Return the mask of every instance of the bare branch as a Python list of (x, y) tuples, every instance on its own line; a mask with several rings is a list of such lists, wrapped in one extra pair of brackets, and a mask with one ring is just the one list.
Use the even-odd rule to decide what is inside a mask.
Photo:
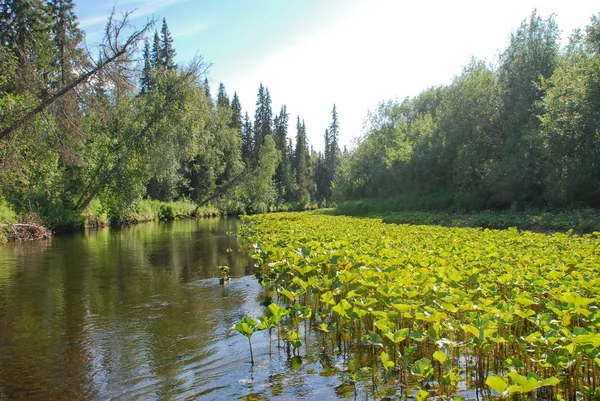
[(109, 65), (115, 62), (120, 58), (135, 50), (136, 44), (141, 40), (146, 33), (155, 23), (154, 19), (148, 20), (142, 28), (133, 32), (121, 45), (120, 38), (125, 29), (131, 27), (128, 21), (131, 12), (125, 13), (121, 21), (115, 21), (114, 16), (114, 8), (108, 20), (106, 31), (106, 36), (102, 46), (101, 57), (93, 68), (89, 71), (80, 75), (71, 82), (65, 85), (54, 94), (46, 99), (42, 99), (41, 103), (26, 113), (21, 117), (7, 127), (0, 131), (0, 140), (4, 139), (24, 126), (26, 122), (43, 112), (54, 103)]

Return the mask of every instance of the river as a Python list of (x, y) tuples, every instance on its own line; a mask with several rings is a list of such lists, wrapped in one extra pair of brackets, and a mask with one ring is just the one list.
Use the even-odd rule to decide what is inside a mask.
[[(152, 400), (175, 399), (324, 399), (352, 397), (355, 389), (343, 380), (344, 361), (322, 357), (317, 343), (306, 348), (301, 359), (289, 359), (283, 350), (277, 348), (271, 357), (268, 353), (268, 338), (265, 332), (258, 333), (252, 338), (256, 363), (251, 365), (247, 339), (230, 328), (245, 315), (259, 316), (264, 312), (262, 288), (252, 273), (252, 262), (235, 235), (241, 221), (234, 218), (145, 223), (119, 229), (106, 229), (56, 237), (43, 242), (13, 243), (0, 247), (0, 399)], [(219, 285), (219, 265), (230, 266), (233, 279), (226, 285)]]

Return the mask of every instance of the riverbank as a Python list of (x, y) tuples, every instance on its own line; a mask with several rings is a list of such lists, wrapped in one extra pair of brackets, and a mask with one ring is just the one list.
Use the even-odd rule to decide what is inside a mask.
[(81, 213), (67, 213), (63, 210), (57, 213), (46, 211), (31, 211), (22, 215), (16, 213), (9, 203), (0, 197), (0, 245), (9, 242), (23, 240), (34, 240), (47, 239), (55, 233), (70, 232), (88, 229), (96, 229), (108, 226), (123, 226), (158, 220), (163, 221), (209, 218), (230, 215), (234, 216), (239, 215), (312, 210), (319, 208), (319, 204), (305, 204), (297, 202), (288, 202), (270, 206), (260, 210), (247, 210), (229, 205), (212, 206), (199, 206), (194, 202), (187, 200), (167, 202), (149, 199), (142, 200), (115, 215), (108, 212), (106, 207), (97, 200), (92, 201), (88, 207)]
[(8, 242), (24, 240), (38, 240), (50, 238), (54, 233), (69, 232), (87, 229), (95, 229), (107, 226), (120, 226), (158, 220), (168, 221), (178, 219), (196, 219), (221, 216), (225, 214), (217, 208), (210, 206), (200, 207), (190, 201), (183, 201), (165, 202), (153, 200), (142, 200), (122, 213), (115, 217), (110, 217), (104, 207), (97, 201), (92, 202), (89, 207), (80, 214), (72, 214), (48, 217), (44, 219), (40, 217), (38, 213), (32, 212), (21, 215), (17, 214), (6, 201), (0, 199), (0, 245)]
[(593, 209), (580, 209), (550, 210), (527, 208), (520, 210), (494, 210), (468, 211), (449, 208), (445, 209), (429, 210), (429, 205), (425, 203), (420, 205), (413, 204), (403, 210), (406, 205), (395, 204), (393, 199), (382, 199), (380, 200), (361, 200), (344, 202), (330, 213), (336, 215), (381, 218), (384, 223), (397, 224), (436, 225), (448, 227), (477, 227), (493, 229), (503, 229), (514, 227), (520, 230), (539, 232), (566, 232), (570, 230), (580, 234), (600, 231), (600, 211)]

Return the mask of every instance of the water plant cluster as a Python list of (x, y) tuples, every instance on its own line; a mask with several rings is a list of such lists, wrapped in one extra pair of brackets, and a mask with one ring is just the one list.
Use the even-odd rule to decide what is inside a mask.
[[(268, 307), (275, 311), (271, 329), (290, 319), (287, 342), (301, 348), (302, 328), (299, 322), (304, 319), (306, 329), (321, 333), (324, 353), (361, 354), (361, 371), (368, 370), (374, 387), (379, 383), (390, 383), (400, 394), (425, 399), (430, 396), (445, 397), (474, 394), (487, 400), (512, 397), (567, 400), (596, 398), (600, 396), (600, 243), (597, 233), (578, 236), (568, 232), (549, 235), (524, 231), (385, 224), (380, 220), (313, 213), (259, 215), (248, 217), (243, 236), (252, 244), (257, 273), (263, 284), (277, 293), (278, 305)], [(269, 312), (262, 320), (239, 322), (239, 331), (267, 328)]]

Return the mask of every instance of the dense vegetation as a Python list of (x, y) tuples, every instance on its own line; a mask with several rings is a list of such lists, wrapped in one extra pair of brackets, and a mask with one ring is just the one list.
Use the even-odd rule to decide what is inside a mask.
[(278, 328), (285, 342), (299, 355), (310, 328), (321, 332), (324, 353), (332, 356), (342, 354), (351, 359), (349, 372), (339, 372), (354, 381), (365, 379), (380, 396), (405, 397), (417, 395), (417, 399), (424, 400), (429, 396), (474, 395), (488, 399), (507, 398), (515, 394), (541, 399), (573, 400), (598, 398), (600, 392), (599, 273), (600, 249), (597, 235), (541, 234), (523, 231), (384, 224), (379, 220), (312, 213), (249, 216), (244, 236), (253, 244), (255, 261), (262, 284), (272, 289), (277, 305), (270, 305), (265, 315), (256, 320), (246, 317), (235, 328), (250, 338), (255, 331)]
[(481, 210), (487, 208), (529, 208), (600, 207), (600, 16), (593, 16), (586, 29), (573, 32), (567, 45), (561, 48), (559, 29), (552, 16), (544, 20), (535, 12), (511, 35), (507, 48), (501, 51), (496, 64), (473, 59), (449, 85), (429, 88), (413, 98), (382, 103), (368, 118), (366, 131), (353, 152), (343, 162), (334, 195), (339, 200), (370, 198), (394, 198), (399, 211), (405, 208), (420, 210), (437, 209)]
[(366, 130), (352, 151), (340, 153), (338, 113), (334, 104), (331, 124), (325, 131), (324, 152), (315, 152), (307, 141), (306, 124), (298, 117), (292, 142), (288, 109), (284, 106), (274, 115), (269, 88), (260, 84), (253, 118), (243, 109), (236, 92), (230, 98), (222, 82), (214, 99), (208, 81), (208, 64), (198, 57), (187, 63), (175, 63), (176, 50), (166, 19), (152, 32), (154, 20), (137, 30), (129, 25), (127, 14), (121, 21), (110, 15), (97, 56), (87, 52), (72, 0), (6, 0), (0, 8), (0, 218), (4, 223), (14, 220), (39, 221), (52, 226), (79, 226), (108, 220), (117, 223), (164, 216), (160, 208), (146, 202), (173, 202), (194, 203), (189, 215), (200, 215), (200, 207), (231, 213), (303, 209), (368, 198), (383, 200), (389, 211), (422, 210), (542, 209), (600, 207), (600, 18), (594, 15), (585, 30), (573, 32), (567, 45), (561, 48), (558, 28), (552, 16), (544, 20), (535, 11), (513, 34), (495, 64), (473, 59), (449, 85), (429, 88), (414, 98), (384, 102), (368, 116)]
[[(339, 126), (335, 105), (332, 112), (332, 122), (326, 134), (325, 153), (312, 151), (307, 142), (305, 122), (297, 120), (295, 147), (288, 138), (288, 113), (285, 106), (273, 117), (269, 89), (260, 84), (254, 121), (243, 110), (236, 92), (230, 100), (222, 83), (214, 100), (211, 95), (207, 74), (209, 65), (199, 58), (184, 64), (175, 64), (176, 49), (166, 21), (152, 34), (153, 20), (139, 29), (130, 26), (127, 14), (122, 21), (110, 15), (98, 55), (88, 54), (71, 0), (7, 0), (0, 4), (0, 197), (4, 212), (0, 218), (8, 221), (17, 213), (21, 220), (39, 220), (53, 226), (78, 226), (104, 219), (117, 222), (164, 216), (160, 208), (141, 200), (192, 202), (198, 206), (211, 205), (222, 212), (251, 212), (308, 207), (326, 203), (330, 197), (330, 188), (340, 157), (338, 142)], [(167, 215), (174, 206), (164, 203)], [(198, 214), (198, 207), (189, 214)]]

